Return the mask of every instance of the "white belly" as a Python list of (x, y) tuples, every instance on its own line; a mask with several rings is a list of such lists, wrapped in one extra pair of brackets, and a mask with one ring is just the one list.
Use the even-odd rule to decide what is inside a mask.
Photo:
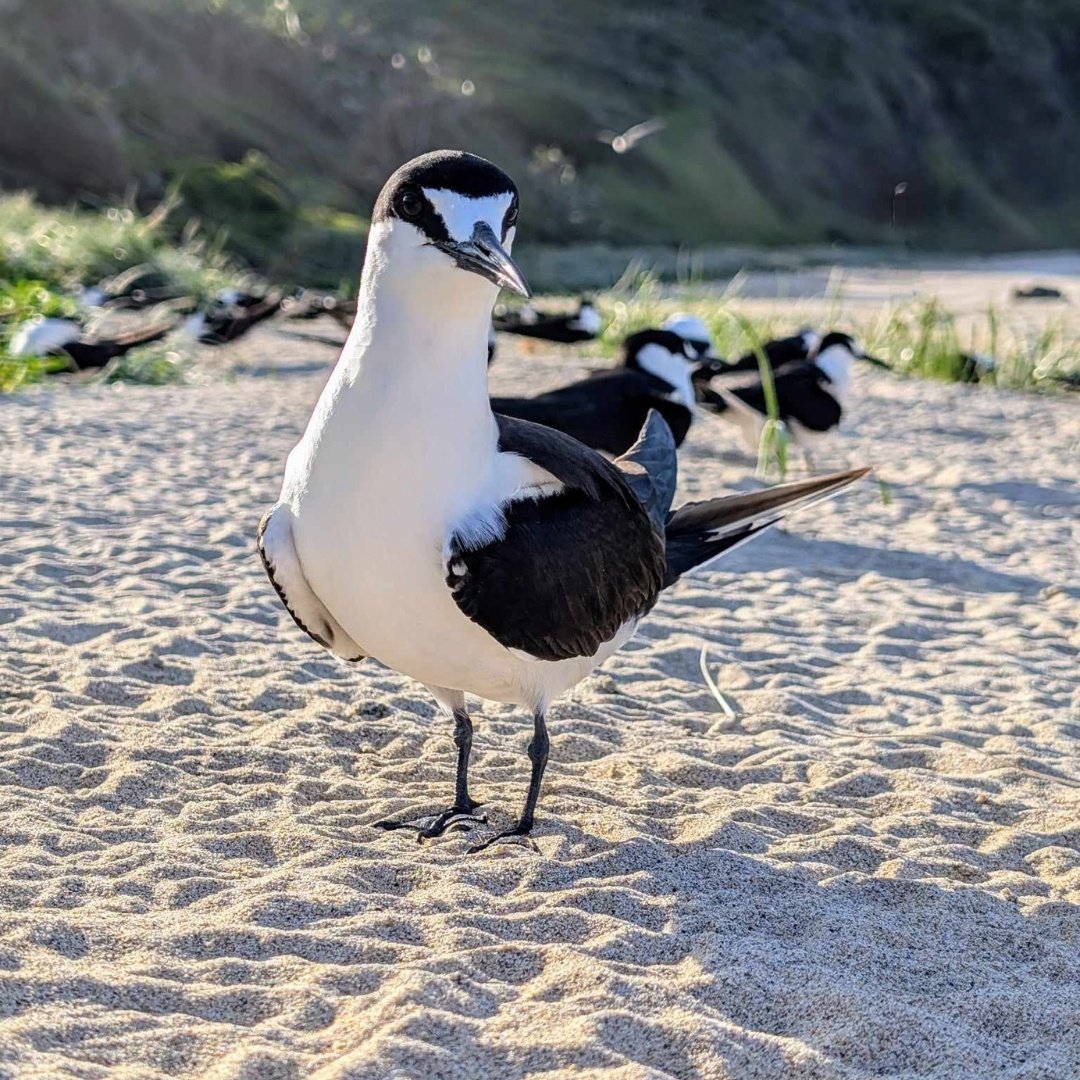
[(535, 708), (574, 685), (633, 634), (629, 626), (594, 657), (555, 662), (538, 661), (509, 650), (459, 610), (446, 583), (446, 545), (455, 532), (497, 529), (502, 520), (479, 512), (526, 492), (558, 486), (553, 477), (522, 458), (496, 452), (497, 434), (493, 419), (478, 431), (437, 431), (444, 423), (437, 408), (416, 403), (407, 425), (424, 437), (410, 439), (399, 411), (373, 401), (370, 408), (317, 411), (308, 431), (290, 456), (282, 498), (294, 514), (293, 534), (297, 552), (313, 591), (365, 654), (427, 685), (464, 691), (481, 697)]

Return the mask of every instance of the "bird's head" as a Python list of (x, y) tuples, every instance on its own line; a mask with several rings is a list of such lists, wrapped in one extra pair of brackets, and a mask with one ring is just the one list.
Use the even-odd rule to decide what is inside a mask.
[(515, 184), (501, 169), (479, 156), (459, 151), (434, 151), (402, 165), (385, 183), (374, 208), (369, 249), (374, 264), (412, 281), (419, 287), (477, 285), (482, 281), (529, 297), (530, 289), (510, 254), (518, 220), (518, 194)]
[(662, 325), (663, 329), (678, 335), (694, 350), (694, 355), (700, 359), (709, 355), (713, 348), (710, 333), (703, 320), (698, 316), (683, 312), (679, 312), (669, 316)]
[[(811, 350), (811, 359), (820, 366), (822, 360), (827, 354), (834, 359), (834, 363), (848, 366), (852, 359), (861, 360), (878, 367), (889, 369), (889, 364), (867, 353), (851, 335), (835, 331), (826, 334), (821, 338), (816, 350)], [(811, 330), (806, 334), (814, 334)]]
[(670, 331), (659, 329), (647, 329), (628, 336), (624, 342), (624, 365), (629, 368), (644, 371), (674, 385), (684, 382), (688, 374), (697, 364), (697, 355), (690, 343), (677, 334)]

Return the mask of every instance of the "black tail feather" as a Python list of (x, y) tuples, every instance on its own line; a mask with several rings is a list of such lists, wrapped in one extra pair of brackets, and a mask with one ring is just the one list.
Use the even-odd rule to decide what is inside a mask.
[(670, 586), (685, 572), (710, 560), (775, 524), (789, 514), (836, 494), (869, 472), (868, 467), (776, 486), (758, 491), (731, 495), (683, 506), (669, 515), (666, 524), (666, 569), (664, 588)]

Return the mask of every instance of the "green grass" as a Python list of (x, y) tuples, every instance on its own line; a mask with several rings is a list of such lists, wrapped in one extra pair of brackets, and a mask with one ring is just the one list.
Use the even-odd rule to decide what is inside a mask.
[(165, 227), (173, 207), (167, 203), (145, 216), (128, 207), (114, 207), (102, 212), (44, 207), (27, 194), (0, 196), (0, 282), (38, 281), (48, 287), (63, 290), (92, 284), (139, 263), (155, 266), (197, 298), (209, 298), (219, 289), (236, 282), (240, 274), (236, 264), (196, 228), (187, 229), (177, 241)]
[(992, 305), (980, 317), (961, 319), (933, 297), (887, 308), (857, 329), (867, 350), (885, 361), (899, 375), (946, 381), (965, 381), (971, 365), (964, 358), (974, 354), (993, 357), (997, 364), (993, 372), (980, 377), (979, 383), (1013, 389), (1037, 389), (1053, 387), (1055, 378), (1077, 371), (1080, 354), (1080, 335), (1063, 316), (1049, 319), (1035, 327), (1018, 320), (1007, 322)]
[(829, 302), (824, 317), (801, 311), (798, 301), (791, 301), (786, 312), (764, 313), (740, 297), (739, 275), (719, 294), (694, 281), (673, 291), (641, 264), (631, 264), (615, 288), (595, 297), (607, 321), (597, 348), (606, 356), (616, 356), (627, 334), (660, 324), (675, 311), (688, 311), (702, 318), (711, 331), (717, 354), (733, 359), (755, 350), (757, 344), (810, 326), (816, 329), (837, 329), (852, 333), (869, 353), (885, 362), (897, 376), (962, 382), (969, 366), (964, 356), (979, 354), (996, 358), (996, 371), (980, 380), (981, 384), (1012, 389), (1053, 389), (1055, 378), (1075, 372), (1080, 366), (1080, 331), (1063, 316), (1052, 317), (1034, 326), (1015, 314), (1008, 317), (992, 306), (980, 315), (961, 317), (933, 297), (886, 305), (871, 315), (845, 316), (840, 287), (829, 288)]
[(187, 383), (194, 358), (194, 345), (178, 345), (174, 342), (163, 340), (134, 349), (123, 356), (113, 360), (91, 380), (96, 383), (117, 383), (121, 382), (155, 386)]

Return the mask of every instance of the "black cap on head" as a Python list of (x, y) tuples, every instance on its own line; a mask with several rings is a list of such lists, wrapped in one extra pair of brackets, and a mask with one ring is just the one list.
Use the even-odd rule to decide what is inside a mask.
[(494, 164), (476, 155), (462, 151), (440, 150), (422, 155), (400, 166), (385, 183), (376, 202), (372, 217), (373, 224), (395, 218), (406, 221), (418, 228), (434, 241), (449, 240), (445, 224), (425, 194), (425, 190), (446, 190), (471, 198), (482, 198), (507, 194), (512, 196), (503, 225), (503, 236), (516, 221), (518, 202), (517, 188), (509, 176)]
[(832, 331), (822, 338), (817, 350), (817, 354), (832, 346), (841, 345), (845, 347), (854, 354), (858, 355), (854, 340), (852, 336), (842, 332)]

